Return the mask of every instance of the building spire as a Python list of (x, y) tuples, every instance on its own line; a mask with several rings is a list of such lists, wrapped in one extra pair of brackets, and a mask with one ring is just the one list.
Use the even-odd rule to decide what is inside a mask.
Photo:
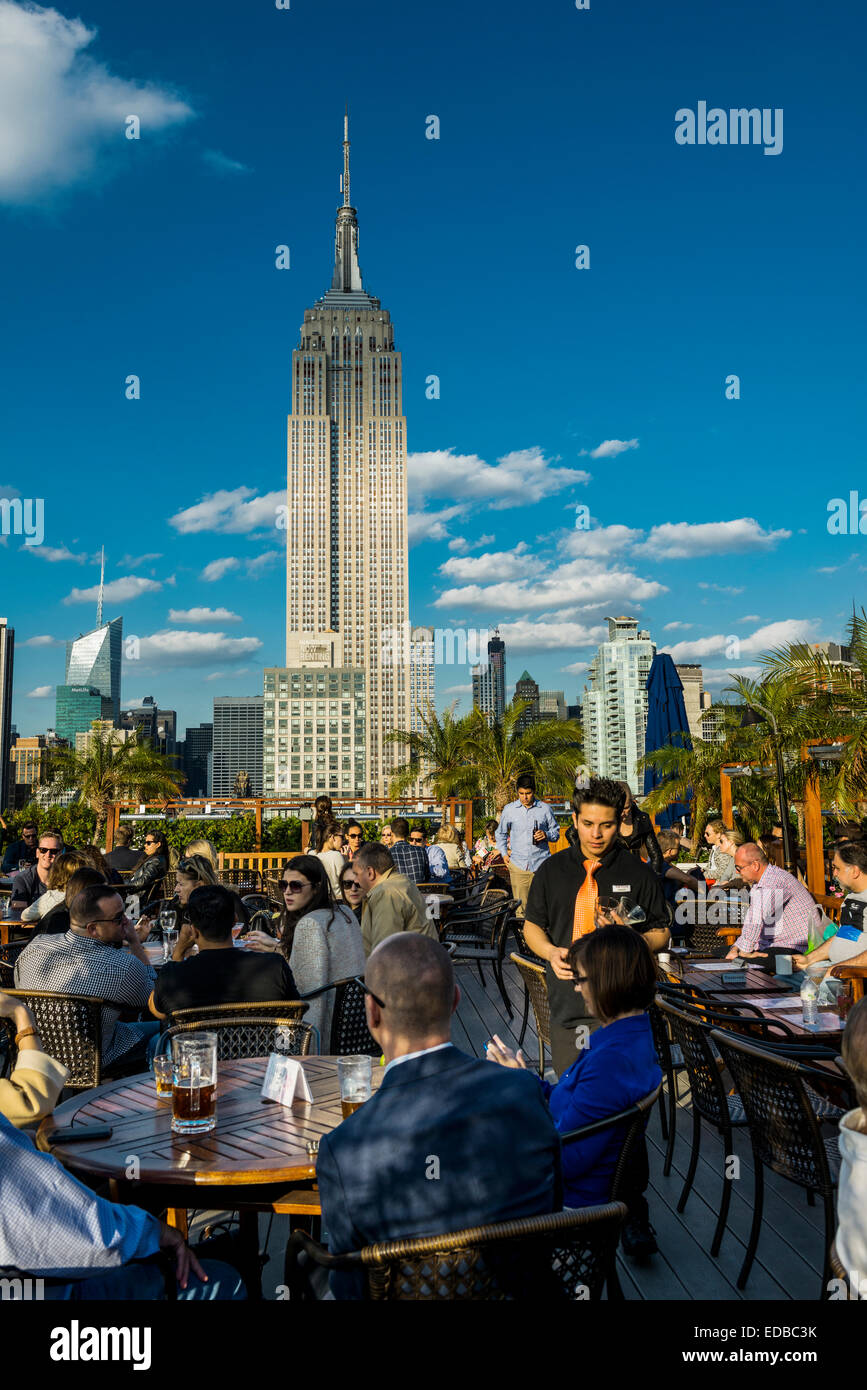
[(343, 149), (344, 155), (344, 168), (342, 185), (343, 197), (343, 205), (347, 207), (351, 206), (350, 191), (350, 148), (348, 118), (348, 103), (345, 108)]
[(102, 625), (103, 602), (104, 596), (104, 545), (101, 551), (101, 573), (97, 604), (97, 613), (96, 626), (98, 630)]
[(337, 213), (335, 243), (335, 263), (331, 290), (345, 293), (363, 292), (362, 276), (358, 260), (358, 227), (356, 210), (350, 203), (350, 186), (348, 112), (347, 106), (344, 117), (343, 170), (342, 182), (343, 202)]

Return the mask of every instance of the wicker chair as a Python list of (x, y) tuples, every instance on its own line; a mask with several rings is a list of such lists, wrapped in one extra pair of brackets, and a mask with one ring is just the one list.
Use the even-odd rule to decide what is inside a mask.
[(262, 875), (260, 871), (254, 868), (221, 868), (218, 872), (221, 885), (232, 889), (241, 895), (257, 893), (262, 890)]
[(263, 912), (270, 914), (281, 912), (281, 903), (264, 892), (251, 892), (242, 896), (241, 901), (251, 914)]
[[(6, 992), (21, 1001), (33, 1015), (46, 1052), (70, 1072), (64, 1089), (85, 1090), (100, 1085), (102, 1071), (101, 1050), (101, 1013), (105, 1001), (96, 997), (27, 990), (11, 989)], [(14, 1045), (15, 1026), (11, 1019), (0, 1019), (9, 1036), (9, 1058), (13, 1066), (17, 1055)]]
[(519, 1042), (520, 1047), (525, 1035), (530, 1004), (532, 1003), (539, 1046), (538, 1070), (540, 1078), (544, 1076), (545, 1066), (545, 1045), (551, 1050), (550, 1027), (550, 1013), (545, 968), (539, 961), (514, 953), (509, 958), (517, 968), (522, 978), (525, 988), (525, 997), (522, 1027)]
[(307, 1299), (311, 1297), (298, 1255), (330, 1270), (352, 1271), (366, 1275), (366, 1297), (375, 1301), (500, 1301), (569, 1302), (588, 1297), (598, 1300), (613, 1267), (625, 1206), (618, 1201), (606, 1205), (570, 1210), (460, 1230), (442, 1235), (385, 1242), (340, 1256), (331, 1255), (302, 1231), (292, 1234), (287, 1245), (285, 1280), (292, 1298)]
[[(711, 1046), (707, 1031), (701, 1019), (691, 1010), (677, 1008), (664, 997), (658, 996), (658, 1005), (668, 1023), (673, 1043), (679, 1047), (690, 1085), (693, 1120), (692, 1146), (688, 1170), (677, 1206), (677, 1212), (683, 1212), (691, 1190), (699, 1158), (702, 1118), (713, 1125), (722, 1135), (725, 1155), (733, 1153), (732, 1136), (733, 1127), (746, 1126), (747, 1120), (739, 1096), (727, 1096), (721, 1077), (719, 1064)], [(712, 1257), (718, 1255), (726, 1224), (731, 1195), (731, 1179), (728, 1165), (724, 1164), (723, 1186), (717, 1222), (710, 1250)], [(673, 1148), (673, 1133), (669, 1139), (668, 1160)]]
[[(617, 1127), (622, 1129), (623, 1134), (620, 1152), (608, 1193), (608, 1202), (622, 1201), (625, 1194), (630, 1163), (635, 1147), (645, 1130), (651, 1109), (661, 1093), (661, 1084), (631, 1106), (611, 1116), (585, 1125), (561, 1135), (561, 1144), (564, 1148), (570, 1144)], [(608, 1299), (624, 1299), (616, 1269), (616, 1262), (612, 1262), (608, 1282)]]
[(835, 1139), (823, 1140), (807, 1080), (827, 1081), (828, 1073), (811, 1068), (794, 1057), (784, 1056), (715, 1028), (710, 1035), (736, 1085), (749, 1126), (754, 1162), (755, 1183), (752, 1225), (745, 1258), (736, 1284), (740, 1290), (745, 1287), (759, 1241), (763, 1212), (764, 1166), (810, 1193), (822, 1195), (825, 1219), (825, 1252), (821, 1298), (830, 1277), (829, 1253), (835, 1227), (834, 1196), (839, 1156)]
[(330, 1055), (343, 1056), (363, 1054), (378, 1058), (382, 1055), (382, 1048), (371, 1035), (367, 1026), (365, 1007), (365, 991), (359, 977), (349, 977), (310, 992), (303, 997), (307, 1000), (315, 998), (331, 990), (335, 991), (331, 1030), (328, 1049)]
[(170, 1025), (196, 1023), (201, 1019), (213, 1020), (242, 1019), (257, 1015), (299, 1021), (308, 1011), (309, 1006), (303, 999), (266, 1002), (238, 1003), (202, 1006), (177, 1010), (169, 1015)]
[(11, 988), (14, 984), (14, 969), (19, 955), (29, 943), (29, 939), (0, 945), (0, 988), (6, 990)]
[(266, 1057), (273, 1051), (299, 1056), (311, 1055), (316, 1031), (311, 1025), (300, 1022), (290, 1014), (250, 1014), (243, 1017), (228, 1017), (216, 1015), (212, 1009), (207, 1016), (195, 1021), (172, 1026), (160, 1037), (159, 1052), (168, 1051), (172, 1038), (183, 1034), (208, 1030), (218, 1034), (217, 1054), (220, 1061), (231, 1061)]

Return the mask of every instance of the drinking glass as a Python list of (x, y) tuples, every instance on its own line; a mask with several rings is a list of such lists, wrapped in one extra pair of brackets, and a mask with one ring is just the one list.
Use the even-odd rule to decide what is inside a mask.
[(163, 962), (170, 960), (178, 935), (176, 928), (177, 916), (175, 911), (163, 908), (160, 913), (159, 922), (162, 933), (163, 947)]
[(172, 1038), (172, 1132), (180, 1134), (193, 1134), (213, 1130), (216, 1125), (217, 1051), (217, 1034), (213, 1032), (198, 1032)]
[(637, 926), (647, 919), (644, 910), (629, 896), (614, 897), (610, 896), (599, 896), (594, 907), (594, 921), (597, 928), (613, 925)]
[(153, 1071), (157, 1094), (160, 1099), (172, 1098), (173, 1092), (173, 1062), (170, 1056), (163, 1054), (153, 1058)]
[(366, 1055), (339, 1057), (337, 1065), (341, 1099), (342, 1114), (344, 1119), (356, 1111), (372, 1095), (372, 1058)]

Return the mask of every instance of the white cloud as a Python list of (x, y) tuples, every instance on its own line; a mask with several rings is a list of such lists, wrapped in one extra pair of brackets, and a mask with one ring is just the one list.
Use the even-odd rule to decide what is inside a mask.
[(49, 698), (54, 692), (54, 687), (50, 685), (44, 685), (35, 688), (29, 692), (27, 698), (34, 698), (38, 699)]
[(679, 621), (675, 621), (664, 625), (664, 631), (681, 630), (690, 629), (693, 625), (688, 623), (684, 623)]
[[(126, 576), (107, 582), (104, 587), (104, 599), (106, 603), (113, 604), (129, 601), (143, 594), (159, 591), (162, 586), (159, 582), (136, 576)], [(62, 601), (65, 606), (75, 603), (96, 602), (99, 594), (99, 584), (87, 589), (74, 588)]]
[(200, 577), (204, 582), (214, 582), (220, 579), (228, 572), (240, 568), (240, 561), (234, 557), (226, 557), (210, 562), (203, 570)]
[(409, 454), (407, 461), (409, 491), (414, 498), (451, 497), (458, 495), (472, 501), (483, 502), (490, 508), (496, 510), (532, 504), (572, 486), (587, 483), (591, 476), (582, 470), (554, 466), (557, 460), (548, 460), (538, 446), (511, 452), (501, 457), (495, 465), (488, 464), (477, 455), (459, 455), (451, 449)]
[(240, 616), (223, 607), (213, 609), (206, 607), (194, 607), (187, 610), (169, 609), (168, 621), (175, 623), (204, 624), (215, 622), (238, 622), (242, 621)]
[(486, 534), (473, 539), (472, 541), (464, 537), (456, 537), (449, 541), (449, 549), (453, 551), (462, 553), (471, 550), (479, 549), (494, 542), (497, 537), (493, 534)]
[(524, 619), (513, 622), (499, 624), (500, 634), (508, 649), (515, 649), (523, 651), (552, 650), (573, 647), (595, 646), (607, 636), (607, 628), (598, 625), (590, 626), (575, 622), (563, 621), (558, 622), (542, 620), (538, 621)]
[(75, 184), (98, 168), (104, 171), (109, 160), (118, 169), (128, 162), (123, 155), (143, 157), (147, 139), (130, 146), (124, 138), (126, 117), (136, 115), (148, 136), (191, 118), (192, 108), (167, 89), (118, 77), (85, 53), (97, 31), (52, 9), (0, 0), (0, 200), (18, 205)]
[(735, 596), (742, 594), (744, 591), (744, 587), (728, 586), (721, 586), (715, 583), (703, 582), (699, 582), (697, 586), (700, 589)]
[(657, 559), (689, 558), (738, 551), (766, 551), (774, 547), (781, 540), (789, 538), (793, 534), (789, 530), (766, 531), (752, 518), (741, 518), (737, 520), (701, 523), (677, 522), (664, 523), (652, 528), (646, 541), (636, 548), (636, 552)]
[(45, 647), (59, 645), (63, 644), (61, 640), (46, 634), (41, 635), (36, 635), (20, 643), (21, 647)]
[(21, 496), (20, 491), (12, 485), (6, 485), (0, 484), (0, 498), (15, 499)]
[(249, 674), (251, 668), (247, 667), (242, 667), (232, 671), (218, 671), (210, 673), (203, 678), (207, 682), (219, 680), (233, 680), (241, 678)]
[(743, 617), (736, 620), (741, 623), (756, 622), (762, 621), (760, 615), (746, 615)]
[(560, 668), (561, 672), (576, 675), (581, 674), (589, 669), (589, 662), (578, 661)]
[(444, 689), (442, 693), (445, 695), (455, 695), (468, 694), (472, 693), (472, 683), (464, 685), (460, 684), (451, 686)]
[(703, 683), (704, 687), (708, 689), (720, 690), (731, 684), (734, 676), (739, 676), (753, 680), (759, 680), (764, 673), (763, 668), (757, 665), (738, 666), (728, 669), (723, 667), (717, 668), (702, 667)]
[(232, 534), (246, 533), (256, 530), (274, 528), (277, 522), (278, 508), (286, 505), (286, 491), (276, 491), (257, 497), (250, 487), (240, 486), (232, 490), (221, 490), (205, 496), (200, 502), (177, 513), (169, 519), (169, 524), (182, 534), (205, 532)]
[(456, 517), (465, 514), (467, 509), (465, 505), (459, 504), (436, 512), (409, 512), (407, 520), (407, 531), (408, 545), (412, 546), (427, 541), (442, 541), (448, 537), (447, 523)]
[(137, 568), (141, 565), (158, 560), (162, 557), (162, 553), (146, 553), (136, 556), (126, 555), (117, 562), (118, 567), (133, 569)]
[(238, 161), (231, 158), (216, 150), (203, 150), (202, 159), (215, 173), (226, 174), (246, 173), (250, 172), (249, 167)]
[[(639, 442), (637, 438), (626, 441), (614, 439), (604, 441), (594, 449), (589, 452), (589, 456), (595, 459), (600, 458), (613, 458), (626, 451), (639, 448)], [(583, 455), (588, 451), (582, 450)]]
[(493, 580), (518, 572), (522, 575), (530, 575), (541, 572), (544, 568), (544, 562), (538, 557), (529, 554), (526, 542), (521, 541), (511, 550), (503, 552), (487, 552), (481, 555), (448, 558), (440, 567), (440, 573), (456, 580), (478, 581)]
[(632, 548), (642, 540), (644, 535), (643, 531), (617, 524), (606, 527), (592, 527), (586, 530), (574, 528), (558, 534), (561, 546), (565, 553), (574, 558), (601, 558), (608, 559), (617, 555), (618, 550), (623, 551)]
[(474, 584), (446, 590), (433, 604), (438, 608), (462, 605), (489, 611), (539, 612), (572, 603), (583, 608), (597, 608), (613, 603), (633, 607), (642, 601), (654, 598), (668, 590), (658, 582), (643, 580), (628, 568), (608, 569), (598, 564), (575, 560), (552, 569), (546, 574), (527, 579), (506, 579), (488, 585)]
[(70, 561), (82, 565), (92, 558), (85, 555), (72, 553), (67, 547), (52, 547), (44, 545), (24, 546), (20, 548), (51, 563)]
[[(817, 640), (816, 632), (820, 625), (818, 619), (787, 619), (763, 626), (747, 636), (737, 639), (739, 657), (730, 659), (738, 660), (746, 656), (760, 655), (787, 643)], [(732, 639), (731, 635), (719, 635), (678, 643), (662, 650), (668, 651), (675, 661), (689, 661), (712, 655), (725, 656)], [(738, 667), (738, 673), (745, 674), (744, 668)]]
[(267, 551), (245, 561), (244, 566), (248, 575), (254, 577), (266, 569), (279, 562), (285, 562), (285, 553), (278, 551)]
[(212, 666), (215, 661), (232, 663), (243, 659), (261, 648), (262, 641), (255, 637), (229, 637), (221, 632), (207, 633), (178, 630), (162, 630), (140, 639), (139, 659), (141, 663), (160, 668)]

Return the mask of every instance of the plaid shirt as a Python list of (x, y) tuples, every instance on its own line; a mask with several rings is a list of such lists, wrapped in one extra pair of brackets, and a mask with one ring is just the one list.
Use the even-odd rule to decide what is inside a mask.
[(93, 996), (107, 1001), (102, 1011), (102, 1065), (107, 1066), (141, 1044), (141, 1036), (136, 1029), (118, 1021), (121, 1009), (144, 1009), (157, 980), (155, 970), (124, 950), (90, 937), (81, 936), (71, 930), (63, 934), (37, 936), (19, 956), (15, 969), (16, 987), (20, 989), (45, 990), (57, 993)]
[(396, 870), (416, 884), (430, 881), (430, 871), (427, 852), (424, 846), (414, 845), (405, 840), (396, 840), (391, 847), (391, 852)]
[(743, 923), (741, 935), (734, 944), (742, 952), (752, 952), (770, 948), (788, 948), (800, 952), (805, 951), (811, 924), (821, 932), (819, 910), (810, 893), (793, 875), (773, 865), (768, 865), (759, 882), (751, 887), (749, 907)]
[(36, 1151), (32, 1139), (0, 1115), (0, 1170), (2, 1174), (3, 1200), (0, 1204), (0, 1266), (43, 1277), (83, 1278), (99, 1270), (116, 1269), (130, 1261), (155, 1254), (159, 1247), (160, 1225), (156, 1218), (136, 1206), (115, 1204), (97, 1196), (65, 1170), (54, 1156)]

